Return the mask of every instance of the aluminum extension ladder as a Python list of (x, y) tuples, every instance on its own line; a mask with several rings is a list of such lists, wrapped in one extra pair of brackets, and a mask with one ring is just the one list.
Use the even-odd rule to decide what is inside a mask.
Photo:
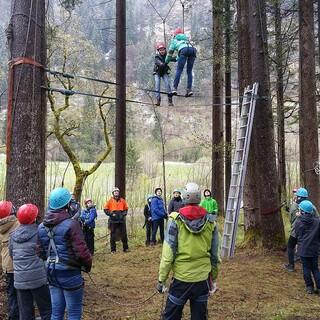
[(243, 188), (246, 172), (253, 122), (258, 88), (258, 83), (254, 83), (250, 89), (250, 85), (245, 89), (242, 102), (241, 115), (240, 114), (239, 124), (236, 141), (236, 146), (232, 168), (232, 173), (228, 197), (224, 228), (221, 246), (221, 257), (233, 257), (234, 255), (240, 209), (242, 198)]

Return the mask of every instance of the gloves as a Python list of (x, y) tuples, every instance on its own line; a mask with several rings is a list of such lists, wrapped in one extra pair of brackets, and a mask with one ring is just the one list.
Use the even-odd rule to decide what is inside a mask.
[(209, 284), (209, 289), (210, 287), (209, 291), (209, 295), (211, 296), (215, 294), (218, 290), (218, 287), (216, 282), (211, 280)]
[(165, 292), (165, 288), (164, 284), (160, 281), (159, 280), (156, 286), (156, 290), (160, 293), (163, 294)]

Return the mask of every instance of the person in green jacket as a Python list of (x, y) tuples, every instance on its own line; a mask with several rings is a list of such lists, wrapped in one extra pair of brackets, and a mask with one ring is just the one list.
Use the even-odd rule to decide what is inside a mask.
[(174, 36), (171, 41), (169, 47), (168, 53), (166, 57), (165, 62), (167, 65), (171, 61), (173, 61), (173, 55), (175, 51), (178, 53), (177, 65), (175, 78), (173, 84), (173, 90), (170, 92), (174, 95), (177, 95), (177, 91), (180, 80), (185, 64), (187, 63), (187, 84), (186, 97), (189, 97), (193, 95), (192, 87), (193, 77), (192, 71), (197, 51), (195, 47), (193, 47), (188, 38), (184, 33), (184, 32), (181, 28), (177, 28), (174, 32)]
[(186, 205), (177, 212), (172, 212), (169, 216), (168, 228), (163, 247), (160, 265), (158, 282), (156, 288), (162, 294), (165, 290), (165, 285), (171, 270), (173, 271), (173, 280), (170, 286), (169, 293), (164, 312), (162, 316), (162, 320), (180, 320), (184, 306), (189, 299), (190, 301), (191, 315), (191, 320), (203, 320), (207, 319), (207, 303), (209, 295), (216, 286), (216, 281), (218, 274), (218, 267), (220, 260), (218, 253), (219, 241), (218, 229), (215, 221), (212, 215), (208, 214), (203, 208), (198, 205), (201, 199), (201, 193), (197, 184), (189, 182), (181, 193)]
[(211, 214), (216, 215), (218, 214), (218, 205), (217, 201), (213, 198), (212, 199), (212, 194), (210, 190), (209, 189), (205, 189), (203, 193), (204, 197), (200, 203), (200, 206), (204, 208), (207, 212)]

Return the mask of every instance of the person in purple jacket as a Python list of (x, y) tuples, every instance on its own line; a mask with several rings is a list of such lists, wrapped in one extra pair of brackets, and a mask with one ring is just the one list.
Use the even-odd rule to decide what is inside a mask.
[(47, 262), (47, 273), (52, 304), (52, 316), (51, 320), (63, 320), (66, 308), (68, 320), (80, 320), (82, 315), (83, 287), (84, 282), (81, 273), (81, 269), (87, 272), (91, 271), (92, 257), (84, 240), (82, 231), (80, 225), (76, 220), (72, 219), (69, 209), (71, 194), (66, 188), (56, 188), (50, 193), (49, 200), (49, 210), (46, 212), (43, 223), (39, 226), (38, 232), (39, 238), (38, 255)]
[(155, 245), (156, 243), (156, 237), (158, 229), (159, 227), (160, 231), (160, 237), (162, 244), (164, 240), (164, 219), (167, 219), (167, 215), (162, 196), (162, 189), (158, 187), (158, 188), (155, 189), (155, 194), (151, 199), (150, 207), (152, 223), (152, 232), (151, 245)]

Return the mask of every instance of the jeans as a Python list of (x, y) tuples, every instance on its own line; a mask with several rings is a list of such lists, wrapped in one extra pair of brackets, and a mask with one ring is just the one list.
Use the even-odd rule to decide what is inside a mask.
[(154, 245), (156, 242), (156, 236), (158, 228), (160, 229), (160, 238), (162, 243), (164, 240), (164, 218), (160, 219), (157, 220), (153, 221), (152, 222), (152, 237), (151, 241)]
[(51, 320), (51, 314), (52, 310), (51, 305), (51, 301), (49, 289), (47, 285), (45, 285), (39, 288), (27, 290), (17, 290), (17, 294), (20, 314), (20, 320), (35, 320), (34, 307), (34, 300), (38, 307), (40, 314), (42, 320)]
[(86, 243), (89, 250), (92, 255), (94, 255), (94, 236), (95, 238), (94, 232), (94, 228), (89, 227), (85, 226), (83, 228), (83, 232)]
[(173, 85), (173, 87), (177, 89), (180, 81), (181, 75), (183, 71), (185, 65), (187, 62), (187, 89), (192, 89), (193, 76), (192, 74), (193, 66), (196, 56), (196, 54), (197, 50), (193, 47), (184, 47), (186, 48), (182, 48), (179, 52), (179, 58), (177, 64), (176, 73)]
[(64, 316), (65, 308), (67, 312), (67, 320), (80, 320), (82, 315), (83, 286), (76, 290), (70, 291), (59, 288), (58, 287), (50, 286), (50, 290), (52, 306), (52, 315), (51, 320), (63, 320)]
[(306, 286), (307, 287), (314, 287), (314, 284), (312, 278), (312, 274), (316, 285), (316, 288), (320, 289), (320, 274), (318, 264), (318, 257), (304, 257), (300, 257), (302, 263), (303, 269), (303, 275)]
[(290, 236), (288, 240), (287, 248), (288, 260), (289, 264), (293, 266), (294, 266), (295, 250), (297, 243), (297, 238)]
[(128, 248), (128, 241), (126, 227), (126, 223), (124, 222), (120, 223), (110, 223), (110, 230), (111, 234), (110, 237), (110, 241), (111, 251), (114, 252), (116, 251), (116, 246), (117, 236), (119, 235), (121, 239), (123, 246), (123, 251), (126, 251)]
[(207, 303), (209, 292), (209, 288), (208, 284), (206, 280), (198, 282), (192, 283), (183, 282), (179, 280), (174, 279), (170, 287), (167, 301), (165, 309), (161, 319), (166, 320), (180, 320), (182, 317), (182, 313), (184, 306), (188, 300), (190, 300), (191, 320), (208, 320)]
[(170, 82), (170, 78), (168, 74), (163, 74), (165, 75), (161, 76), (157, 74), (154, 75), (155, 83), (155, 91), (157, 91), (155, 94), (157, 100), (160, 100), (161, 98), (160, 92), (161, 84), (161, 79), (163, 80), (165, 87), (169, 97), (171, 96), (171, 89)]
[(15, 288), (14, 287), (14, 273), (6, 273), (6, 288), (8, 303), (8, 320), (19, 320), (19, 310), (17, 296), (17, 292)]

